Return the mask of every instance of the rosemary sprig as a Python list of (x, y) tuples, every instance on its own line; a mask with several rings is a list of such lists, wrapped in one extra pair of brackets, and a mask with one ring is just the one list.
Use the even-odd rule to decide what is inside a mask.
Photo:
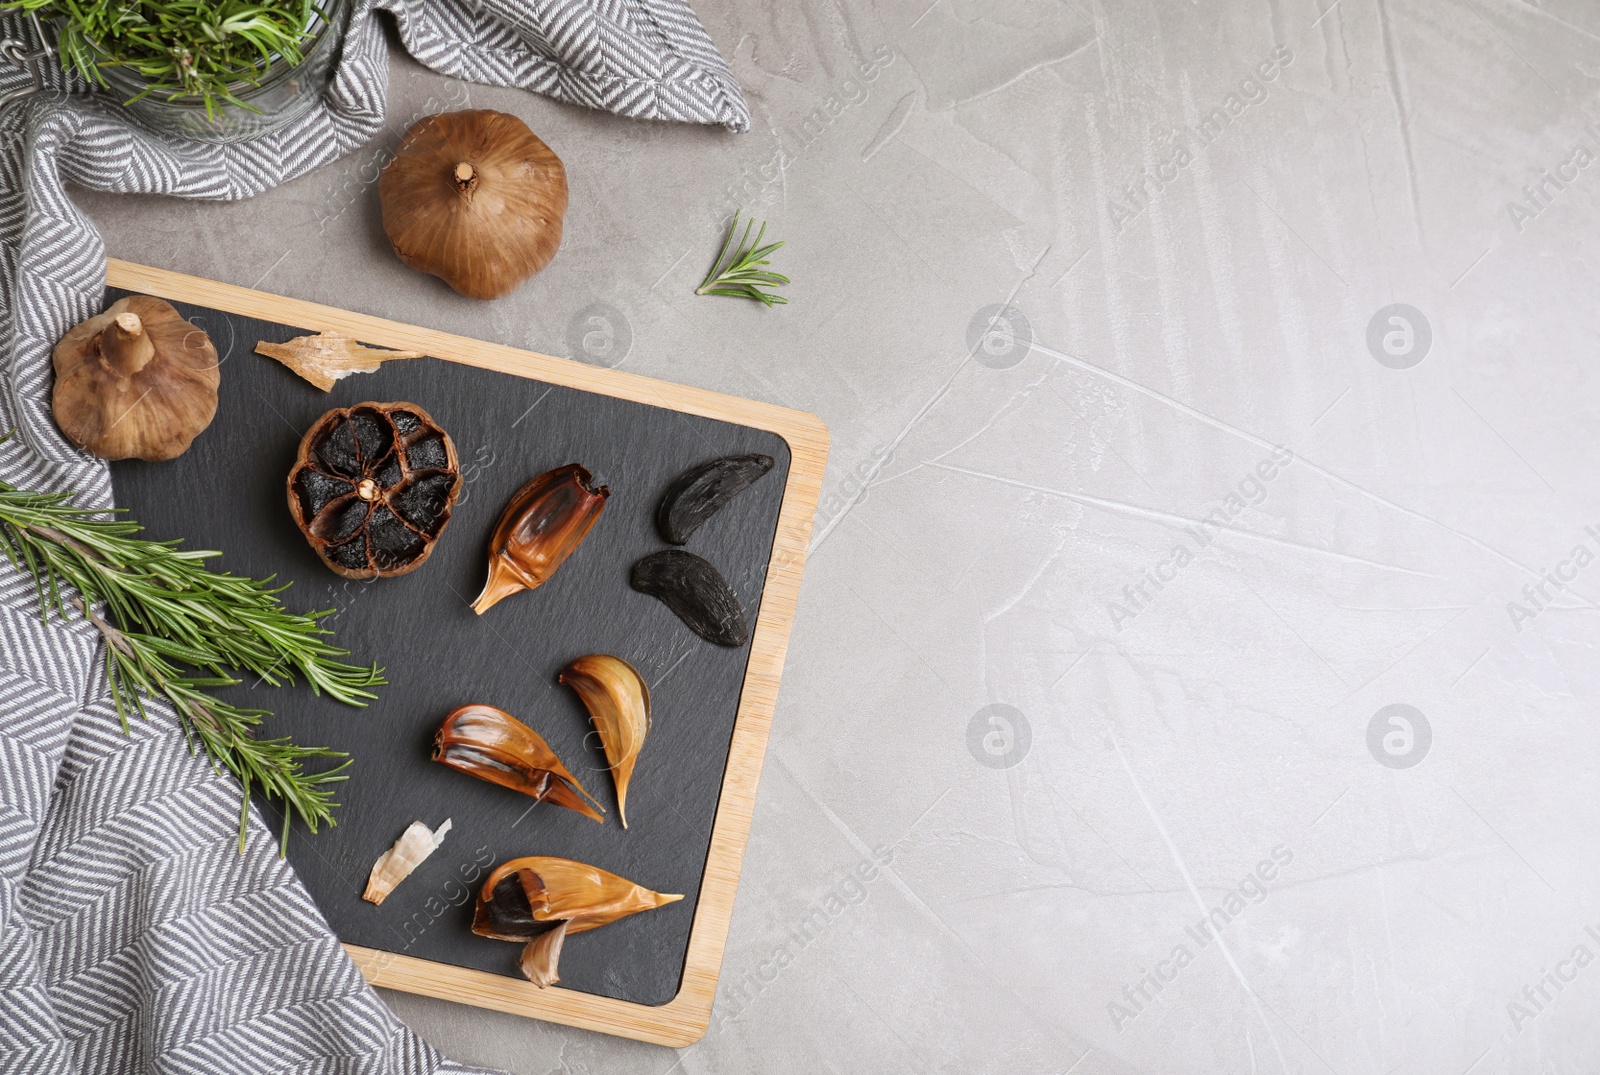
[(75, 70), (91, 84), (108, 85), (101, 68), (122, 66), (150, 85), (132, 101), (152, 93), (167, 98), (200, 98), (210, 119), (224, 103), (258, 111), (235, 96), (237, 87), (258, 85), (275, 59), (298, 65), (320, 6), (313, 0), (146, 0), (129, 3), (109, 3), (104, 0), (0, 0), (0, 11), (24, 10), (62, 24), (57, 47), (64, 69)]
[[(763, 270), (758, 267), (769, 265), (768, 256), (785, 244), (781, 242), (760, 246), (767, 223), (762, 223), (753, 243), (749, 242), (753, 221), (747, 221), (746, 229), (736, 248), (734, 241), (740, 214), (736, 211), (723, 246), (705, 279), (696, 290), (697, 295), (721, 295), (754, 299), (770, 307), (777, 304), (787, 304), (787, 298), (761, 289), (762, 285), (775, 286), (790, 283), (789, 278), (779, 273)], [(730, 250), (734, 251), (730, 260)]]
[(175, 708), (193, 752), (197, 738), (215, 765), (232, 771), (243, 783), (239, 836), (243, 848), (250, 789), (255, 786), (284, 805), (283, 848), (295, 815), (314, 833), (322, 822), (334, 824), (331, 784), (344, 780), (348, 759), (328, 771), (306, 772), (306, 759), (348, 757), (329, 748), (297, 746), (288, 738), (258, 739), (253, 735), (268, 711), (240, 708), (207, 692), (238, 683), (234, 671), (248, 671), (272, 686), (302, 678), (316, 691), (357, 707), (376, 697), (369, 688), (384, 684), (381, 669), (341, 662), (347, 652), (331, 645), (319, 621), (332, 610), (303, 614), (289, 612), (277, 597), (287, 586), (211, 571), (203, 563), (219, 553), (180, 549), (180, 543), (139, 538), (140, 524), (69, 504), (69, 494), (28, 492), (0, 480), (0, 547), (14, 566), (32, 576), (40, 594), (42, 616), (67, 618), (72, 607), (105, 637), (108, 680), (125, 731), (130, 711), (145, 717), (144, 697), (164, 696)]

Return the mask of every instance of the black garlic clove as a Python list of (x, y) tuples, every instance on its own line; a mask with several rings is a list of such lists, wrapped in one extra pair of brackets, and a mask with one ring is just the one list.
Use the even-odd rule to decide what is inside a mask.
[(550, 924), (535, 920), (532, 906), (521, 879), (517, 874), (511, 873), (498, 880), (494, 887), (482, 895), (476, 905), (472, 931), (482, 936), (507, 941), (523, 942), (530, 941), (551, 928)]
[(684, 545), (699, 527), (738, 495), (770, 471), (776, 463), (772, 457), (764, 454), (746, 454), (719, 458), (697, 466), (679, 476), (666, 491), (657, 511), (657, 525), (662, 538), (673, 545)]
[(640, 559), (632, 569), (631, 584), (634, 589), (659, 599), (696, 633), (708, 641), (730, 647), (743, 646), (750, 636), (738, 599), (731, 587), (713, 565), (700, 557), (682, 550), (664, 550)]

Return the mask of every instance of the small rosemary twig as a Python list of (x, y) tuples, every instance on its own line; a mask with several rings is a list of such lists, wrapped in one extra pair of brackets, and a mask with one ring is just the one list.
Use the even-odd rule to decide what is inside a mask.
[(309, 758), (346, 758), (344, 754), (321, 747), (299, 747), (287, 738), (257, 739), (253, 735), (269, 712), (237, 707), (207, 692), (240, 682), (230, 672), (249, 671), (271, 686), (304, 677), (313, 690), (357, 707), (376, 697), (369, 688), (384, 684), (380, 668), (354, 666), (340, 660), (347, 652), (330, 645), (319, 621), (330, 612), (290, 613), (277, 598), (285, 586), (208, 570), (203, 562), (217, 553), (180, 549), (179, 544), (139, 538), (139, 524), (70, 505), (68, 495), (31, 493), (0, 480), (0, 547), (14, 566), (34, 578), (44, 615), (66, 618), (69, 607), (88, 620), (105, 638), (107, 671), (114, 703), (126, 729), (129, 711), (145, 716), (144, 697), (163, 696), (172, 704), (194, 751), (196, 738), (215, 764), (234, 773), (244, 785), (239, 836), (242, 849), (251, 787), (284, 804), (283, 845), (296, 815), (315, 833), (322, 822), (333, 824), (331, 784), (344, 780), (348, 761), (314, 774), (302, 767)]
[[(761, 289), (762, 285), (770, 287), (790, 283), (789, 278), (779, 273), (763, 270), (758, 267), (769, 265), (768, 256), (785, 244), (781, 242), (760, 246), (767, 224), (762, 223), (753, 243), (748, 241), (754, 221), (747, 221), (746, 229), (736, 248), (734, 241), (740, 214), (736, 211), (723, 246), (705, 279), (696, 290), (697, 295), (721, 295), (754, 299), (770, 307), (777, 304), (787, 304), (787, 298)], [(730, 250), (734, 251), (730, 260)]]

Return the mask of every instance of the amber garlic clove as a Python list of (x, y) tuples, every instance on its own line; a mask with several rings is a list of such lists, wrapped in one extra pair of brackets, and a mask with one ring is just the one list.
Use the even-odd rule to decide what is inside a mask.
[(488, 580), (472, 607), (479, 616), (510, 594), (535, 588), (547, 581), (583, 540), (598, 519), (609, 495), (608, 486), (594, 486), (592, 476), (582, 465), (572, 464), (539, 475), (522, 487), (505, 508), (490, 539)]
[(459, 708), (448, 715), (436, 733), (433, 760), (464, 773), (526, 794), (538, 801), (548, 800), (603, 823), (600, 806), (562, 763), (542, 737), (509, 714), (489, 705), (473, 704)]
[(472, 932), (495, 939), (525, 943), (518, 966), (541, 989), (559, 980), (558, 961), (566, 938), (600, 927), (624, 917), (665, 906), (682, 899), (682, 895), (654, 892), (622, 877), (579, 861), (534, 855), (505, 862), (486, 879), (477, 901)]
[(597, 654), (579, 658), (568, 665), (558, 676), (558, 681), (573, 688), (590, 714), (609, 763), (616, 790), (619, 814), (623, 827), (627, 828), (626, 797), (632, 775), (651, 723), (651, 706), (649, 689), (639, 672), (626, 661), (611, 655)]

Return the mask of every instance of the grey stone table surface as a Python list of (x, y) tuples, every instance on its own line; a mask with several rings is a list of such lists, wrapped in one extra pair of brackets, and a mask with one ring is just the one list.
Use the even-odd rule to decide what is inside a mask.
[[(904, 0), (734, 4), (702, 0), (695, 6), (749, 94), (751, 134), (644, 124), (434, 76), (396, 55), (388, 129), (375, 145), (246, 204), (214, 205), (82, 194), (115, 256), (810, 410), (828, 421), (834, 446), (710, 1034), (681, 1053), (426, 999), (386, 993), (400, 1015), (452, 1056), (524, 1072), (1445, 1073), (1580, 1073), (1600, 1061), (1600, 780), (1596, 772), (1600, 554), (1592, 239), (1600, 222), (1600, 7), (1582, 0), (1278, 0), (1251, 2)], [(469, 105), (522, 115), (567, 162), (573, 197), (562, 251), (550, 268), (507, 300), (477, 304), (400, 265), (385, 246), (373, 178), (412, 117)], [(792, 305), (774, 310), (692, 293), (735, 207), (771, 220)]]

